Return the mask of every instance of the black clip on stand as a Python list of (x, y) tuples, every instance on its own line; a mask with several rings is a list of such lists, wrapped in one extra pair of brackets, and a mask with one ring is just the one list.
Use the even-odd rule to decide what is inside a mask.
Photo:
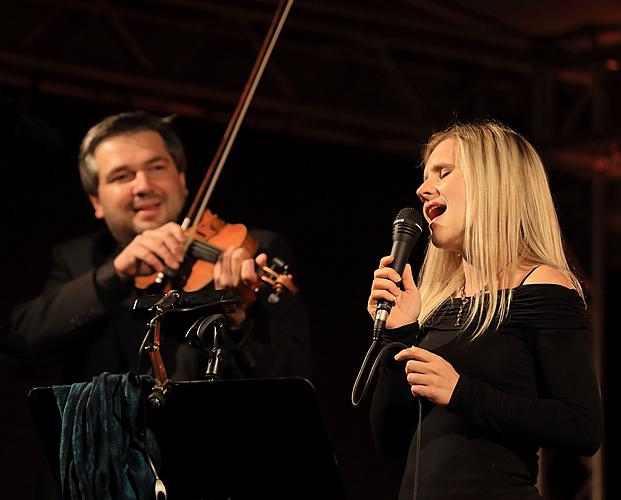
[[(199, 319), (188, 331), (185, 337), (186, 342), (192, 347), (199, 349), (208, 354), (208, 362), (205, 374), (205, 380), (216, 380), (220, 378), (222, 365), (224, 338), (228, 329), (228, 318), (223, 314), (218, 313)], [(212, 328), (213, 333), (211, 343), (206, 336), (209, 328)]]
[[(148, 328), (143, 345), (150, 357), (155, 384), (148, 400), (154, 408), (160, 408), (165, 402), (165, 397), (171, 386), (160, 352), (160, 321), (162, 316), (169, 313), (194, 312), (202, 310), (210, 313), (204, 317), (196, 321), (188, 331), (185, 337), (186, 342), (191, 346), (202, 350), (208, 354), (209, 360), (205, 375), (206, 380), (214, 380), (220, 377), (223, 354), (224, 337), (228, 329), (228, 320), (224, 313), (234, 312), (240, 300), (228, 290), (188, 292), (172, 290), (162, 295), (147, 295), (139, 297), (134, 304), (134, 309), (145, 309), (153, 313), (153, 317), (148, 324)], [(208, 341), (206, 333), (213, 328), (212, 340)]]

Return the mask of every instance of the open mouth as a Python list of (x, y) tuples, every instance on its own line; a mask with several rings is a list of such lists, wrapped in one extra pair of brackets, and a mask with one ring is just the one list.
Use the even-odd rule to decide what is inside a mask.
[(426, 210), (426, 214), (430, 223), (442, 215), (446, 210), (446, 205), (436, 204), (435, 203), (429, 205)]

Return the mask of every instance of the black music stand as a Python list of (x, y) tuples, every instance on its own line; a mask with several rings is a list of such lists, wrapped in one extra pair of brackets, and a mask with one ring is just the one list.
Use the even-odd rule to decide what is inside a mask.
[[(157, 439), (162, 457), (161, 477), (167, 487), (169, 500), (190, 500), (308, 499), (343, 500), (346, 496), (334, 454), (330, 444), (313, 386), (307, 380), (298, 378), (173, 382), (164, 407), (148, 411), (147, 420)], [(52, 466), (58, 476), (58, 453), (60, 441), (60, 417), (51, 388), (35, 388), (28, 394)]]

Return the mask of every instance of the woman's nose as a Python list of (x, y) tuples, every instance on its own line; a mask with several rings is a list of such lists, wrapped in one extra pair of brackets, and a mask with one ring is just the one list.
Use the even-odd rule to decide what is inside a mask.
[(416, 191), (417, 195), (422, 202), (428, 201), (432, 197), (435, 192), (435, 188), (433, 184), (429, 178), (420, 185)]

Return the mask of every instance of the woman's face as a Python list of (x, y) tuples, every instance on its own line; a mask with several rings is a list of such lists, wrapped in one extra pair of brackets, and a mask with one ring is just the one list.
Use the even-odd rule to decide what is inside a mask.
[(456, 162), (456, 139), (448, 138), (438, 144), (432, 152), (424, 168), (424, 181), (417, 190), (417, 195), (424, 204), (423, 211), (431, 232), (432, 242), (436, 247), (451, 251), (462, 252), (465, 231), (466, 197), (465, 181), (462, 170)]

